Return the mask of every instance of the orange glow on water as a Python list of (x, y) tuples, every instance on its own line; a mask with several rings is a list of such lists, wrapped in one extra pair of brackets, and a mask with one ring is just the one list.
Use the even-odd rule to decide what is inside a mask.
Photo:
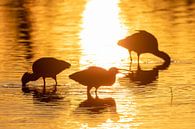
[(119, 13), (118, 0), (92, 0), (94, 1), (89, 1), (83, 14), (83, 23), (82, 25), (83, 29), (81, 33), (80, 32), (81, 42), (81, 46), (83, 55), (82, 55), (80, 63), (85, 66), (92, 65), (96, 65), (104, 67), (119, 66), (120, 66), (121, 60), (123, 58), (128, 56), (127, 52), (125, 51), (117, 45), (118, 40), (124, 37), (127, 31), (127, 30), (123, 28), (121, 22), (120, 24)]

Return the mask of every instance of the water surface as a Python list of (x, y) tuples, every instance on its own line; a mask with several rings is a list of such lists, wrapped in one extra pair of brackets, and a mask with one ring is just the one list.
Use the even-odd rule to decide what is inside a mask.
[[(0, 128), (5, 129), (30, 129), (34, 128), (43, 129), (102, 128), (139, 128), (143, 129), (147, 128), (172, 129), (180, 128), (185, 129), (193, 128), (195, 125), (195, 92), (194, 88), (195, 72), (195, 29), (195, 4), (193, 0), (182, 0), (178, 2), (161, 0), (157, 1), (153, 0), (139, 0), (135, 1), (125, 0), (79, 0), (75, 1), (71, 0), (52, 0), (48, 1), (32, 0), (1, 0), (0, 5), (0, 94)], [(87, 100), (86, 87), (68, 79), (68, 75), (74, 72), (85, 68), (92, 65), (95, 65), (107, 68), (114, 66), (126, 69), (130, 69), (134, 74), (130, 73), (126, 78), (123, 74), (118, 74), (116, 81), (112, 87), (101, 87), (98, 91), (99, 99)], [(31, 65), (37, 58), (50, 56), (70, 62), (73, 66), (69, 69), (64, 71), (58, 75), (58, 90), (55, 94), (51, 92), (55, 83), (53, 79), (47, 79), (47, 93), (42, 95), (42, 89), (43, 83), (41, 78), (35, 82), (30, 82), (28, 86), (36, 90), (30, 93), (23, 93), (21, 90), (21, 77), (24, 72), (31, 71)], [(133, 61), (130, 65), (128, 51), (116, 45), (118, 40), (136, 32), (136, 30), (146, 30), (155, 35), (159, 43), (159, 49), (168, 53), (171, 57), (171, 64), (165, 67), (162, 60), (150, 54), (145, 54), (141, 55), (140, 66), (137, 65), (137, 55), (133, 53)], [(92, 91), (92, 97), (94, 97), (94, 88)]]

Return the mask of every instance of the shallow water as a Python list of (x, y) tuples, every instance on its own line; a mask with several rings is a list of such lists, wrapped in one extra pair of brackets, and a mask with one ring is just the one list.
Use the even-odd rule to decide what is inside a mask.
[[(150, 129), (154, 128), (165, 129), (187, 129), (195, 127), (195, 92), (194, 88), (195, 72), (195, 29), (195, 2), (192, 0), (183, 0), (175, 2), (168, 0), (139, 0), (135, 1), (125, 0), (79, 0), (75, 1), (71, 0), (52, 0), (48, 1), (32, 0), (25, 1), (19, 0), (1, 0), (0, 5), (0, 94), (0, 128), (5, 129), (29, 129), (34, 128), (39, 129), (100, 128), (133, 128)], [(99, 99), (87, 100), (86, 87), (68, 79), (68, 75), (74, 72), (92, 65), (100, 66), (107, 68), (114, 66), (126, 69), (131, 69), (134, 74), (130, 73), (126, 78), (123, 74), (118, 74), (116, 81), (112, 87), (100, 87), (98, 90)], [(71, 68), (64, 71), (58, 75), (58, 91), (53, 93), (54, 80), (47, 78), (47, 90), (46, 94), (42, 94), (42, 79), (28, 84), (29, 88), (36, 89), (32, 93), (23, 93), (21, 89), (21, 77), (24, 72), (31, 71), (31, 65), (37, 58), (50, 56), (65, 60), (72, 64)], [(133, 63), (129, 64), (129, 56), (127, 50), (117, 46), (117, 41), (137, 31), (134, 30), (146, 30), (155, 35), (159, 43), (159, 49), (168, 53), (171, 57), (171, 64), (165, 68), (162, 60), (150, 54), (145, 54), (141, 55), (140, 68), (138, 70), (136, 53), (133, 53)], [(91, 95), (94, 96), (94, 88)]]

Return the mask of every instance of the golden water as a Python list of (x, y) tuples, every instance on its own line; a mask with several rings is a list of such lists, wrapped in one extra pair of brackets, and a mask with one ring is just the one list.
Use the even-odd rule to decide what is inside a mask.
[[(62, 129), (93, 128), (134, 129), (132, 128), (149, 129), (189, 129), (195, 127), (195, 44), (195, 2), (192, 0), (181, 0), (176, 2), (169, 0), (138, 0), (134, 1), (126, 0), (49, 0), (0, 0), (0, 108), (0, 129)], [(162, 60), (150, 54), (142, 54), (140, 62), (141, 71), (137, 69), (137, 56), (133, 52), (133, 62), (131, 65), (131, 70), (140, 74), (131, 78), (124, 77), (124, 74), (118, 74), (116, 81), (113, 86), (99, 88), (98, 93), (101, 103), (107, 104), (107, 106), (101, 107), (95, 106), (96, 100), (94, 100), (93, 107), (89, 107), (86, 103), (87, 98), (86, 91), (86, 87), (79, 84), (69, 79), (67, 75), (92, 65), (95, 65), (107, 68), (114, 66), (126, 69), (130, 68), (128, 51), (118, 46), (117, 41), (137, 31), (134, 30), (146, 30), (155, 35), (159, 43), (159, 49), (168, 53), (171, 57), (171, 65), (165, 69), (155, 68), (162, 64)], [(58, 91), (54, 93), (49, 92), (45, 95), (38, 92), (30, 93), (23, 93), (21, 90), (21, 77), (24, 72), (31, 71), (31, 65), (37, 58), (51, 56), (70, 62), (72, 65), (70, 69), (64, 71), (58, 75)], [(37, 89), (41, 91), (43, 83), (41, 79), (37, 81), (29, 83), (29, 87)], [(47, 90), (51, 90), (54, 84), (54, 80), (47, 78)], [(94, 89), (91, 94), (94, 95)]]

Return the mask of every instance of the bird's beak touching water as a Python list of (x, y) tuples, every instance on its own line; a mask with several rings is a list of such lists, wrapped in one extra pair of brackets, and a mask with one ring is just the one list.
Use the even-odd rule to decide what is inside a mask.
[(23, 82), (22, 85), (22, 91), (25, 93), (30, 93), (30, 91), (29, 87), (26, 86), (26, 83)]

